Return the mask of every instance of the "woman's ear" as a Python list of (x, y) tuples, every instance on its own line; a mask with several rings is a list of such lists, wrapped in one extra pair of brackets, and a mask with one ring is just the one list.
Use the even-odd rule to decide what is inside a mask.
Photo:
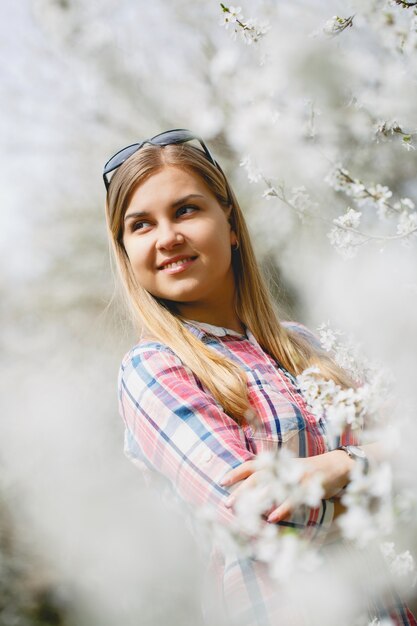
[(230, 235), (230, 242), (231, 246), (235, 246), (236, 245), (238, 240), (237, 241), (237, 236), (234, 230), (232, 229), (231, 228)]

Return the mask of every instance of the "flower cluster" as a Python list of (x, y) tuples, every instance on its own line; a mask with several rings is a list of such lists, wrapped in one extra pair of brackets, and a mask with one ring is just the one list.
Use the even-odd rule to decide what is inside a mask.
[(335, 447), (342, 432), (348, 427), (353, 431), (360, 431), (364, 428), (365, 419), (372, 401), (372, 388), (367, 382), (356, 389), (350, 388), (344, 389), (334, 381), (322, 379), (318, 366), (312, 366), (303, 371), (297, 378), (297, 383), (311, 411), (319, 422), (321, 420), (326, 422), (330, 447)]
[(372, 369), (368, 360), (361, 355), (361, 347), (351, 339), (343, 342), (338, 340), (344, 333), (338, 329), (331, 328), (329, 322), (321, 324), (317, 330), (321, 346), (327, 352), (331, 353), (332, 358), (338, 363), (338, 365), (348, 371), (351, 376), (357, 381), (368, 380), (370, 373), (375, 369), (375, 365)]
[(251, 157), (247, 154), (242, 160), (239, 165), (246, 170), (247, 176), (250, 183), (258, 182), (263, 179), (263, 175), (261, 171)]
[(240, 35), (245, 44), (251, 45), (253, 43), (257, 43), (269, 31), (270, 27), (269, 23), (265, 22), (259, 23), (258, 20), (251, 18), (245, 19), (241, 13), (241, 7), (228, 6), (228, 7), (221, 3), (220, 4), (223, 12), (223, 16), (220, 25), (225, 27), (227, 29), (232, 25), (232, 35), (234, 39), (239, 35)]
[(410, 213), (406, 210), (401, 212), (397, 226), (397, 233), (402, 237), (404, 237), (404, 243), (408, 246), (410, 243), (410, 236), (417, 237), (417, 212), (414, 211)]
[[(284, 585), (297, 573), (316, 570), (323, 564), (323, 557), (319, 551), (319, 543), (310, 541), (301, 532), (265, 522), (268, 515), (280, 503), (289, 502), (293, 511), (301, 510), (306, 507), (317, 507), (324, 495), (323, 476), (320, 472), (312, 473), (306, 481), (305, 467), (299, 464), (290, 451), (284, 448), (277, 451), (258, 454), (254, 462), (257, 477), (244, 489), (240, 489), (234, 498), (234, 520), (228, 528), (217, 524), (211, 519), (215, 541), (220, 542), (222, 549), (244, 557), (254, 558), (265, 563), (273, 579)], [(361, 439), (366, 440), (365, 426), (369, 427), (370, 419), (386, 400), (389, 389), (386, 373), (360, 355), (362, 349), (351, 341), (342, 342), (343, 333), (325, 323), (318, 328), (321, 345), (360, 385), (344, 389), (332, 380), (324, 380), (317, 367), (310, 367), (296, 377), (298, 388), (313, 414), (326, 427), (329, 451), (338, 446), (340, 434), (347, 429), (361, 432)], [(414, 564), (409, 550), (397, 555), (388, 539), (393, 531), (395, 515), (397, 507), (393, 494), (393, 478), (390, 464), (386, 460), (377, 464), (371, 462), (367, 467), (358, 461), (354, 464), (348, 485), (339, 495), (345, 511), (338, 516), (335, 522), (343, 539), (360, 549), (376, 541), (385, 541), (382, 548), (393, 573), (401, 577), (414, 571)], [(385, 437), (392, 443), (391, 434)]]
[[(396, 551), (394, 542), (384, 542), (380, 544), (381, 552), (389, 564), (392, 574), (397, 577), (403, 578), (415, 572), (415, 562), (409, 550), (404, 551), (398, 555)], [(413, 585), (416, 581), (416, 578), (414, 577)]]
[(392, 196), (392, 192), (388, 187), (378, 184), (374, 186), (367, 186), (361, 181), (352, 177), (347, 169), (344, 168), (338, 163), (329, 173), (324, 180), (335, 190), (341, 191), (351, 198), (359, 208), (377, 208), (378, 215), (382, 216), (386, 214), (387, 210), (393, 210), (388, 201)]
[(304, 470), (295, 460), (288, 450), (283, 449), (275, 453), (266, 452), (258, 454), (254, 462), (257, 473), (256, 483), (237, 494), (234, 506), (235, 517), (232, 525), (226, 528), (213, 523), (214, 539), (226, 550), (233, 550), (243, 556), (250, 556), (266, 563), (272, 577), (282, 583), (289, 582), (291, 573), (297, 570), (310, 571), (320, 564), (321, 560), (312, 544), (295, 531), (275, 524), (268, 524), (265, 520), (265, 513), (284, 500), (289, 500), (294, 507), (306, 506), (315, 508), (319, 505), (324, 493), (322, 485), (322, 476), (317, 473), (307, 481), (301, 481)]
[(288, 201), (291, 206), (297, 211), (298, 215), (302, 218), (304, 215), (309, 214), (313, 211), (318, 208), (318, 203), (314, 202), (311, 198), (307, 191), (305, 186), (291, 188), (291, 194)]
[(385, 462), (371, 468), (369, 473), (365, 474), (363, 465), (357, 462), (352, 469), (349, 482), (341, 499), (342, 504), (347, 508), (346, 512), (339, 516), (337, 523), (344, 537), (358, 546), (362, 548), (375, 539), (388, 535), (392, 532), (394, 519), (392, 501), (392, 472), (389, 463)]
[[(349, 207), (345, 214), (334, 219), (334, 226), (328, 234), (331, 243), (344, 257), (353, 257), (358, 246), (372, 239), (377, 240), (401, 239), (405, 245), (409, 245), (411, 237), (417, 236), (417, 214), (414, 203), (410, 198), (402, 198), (398, 201), (391, 203), (392, 192), (388, 187), (380, 184), (367, 186), (361, 181), (352, 177), (347, 169), (338, 164), (324, 179), (335, 191), (341, 191), (346, 195), (351, 198), (357, 207), (362, 209), (362, 213)], [(375, 209), (378, 219), (383, 221), (394, 216), (398, 219), (395, 235), (374, 235), (366, 234), (358, 230), (363, 211), (367, 209)]]
[(367, 405), (368, 411), (367, 427), (371, 427), (371, 420), (375, 419), (380, 407), (387, 403), (392, 396), (393, 378), (392, 374), (381, 366), (381, 364), (372, 362), (363, 355), (363, 351), (361, 345), (356, 342), (351, 338), (340, 341), (344, 334), (341, 330), (331, 328), (328, 322), (320, 325), (317, 330), (322, 348), (327, 352), (331, 353), (332, 359), (342, 368), (358, 383), (367, 383), (368, 387)]
[(327, 234), (331, 244), (345, 258), (352, 258), (356, 254), (358, 246), (362, 244), (367, 240), (365, 236), (356, 230), (359, 226), (362, 213), (348, 207), (348, 208), (345, 214), (334, 219), (333, 222), (335, 225)]
[(381, 141), (385, 141), (391, 138), (395, 135), (401, 136), (402, 140), (402, 145), (408, 150), (414, 150), (413, 139), (417, 133), (413, 132), (407, 132), (403, 130), (399, 123), (395, 120), (387, 121), (378, 121), (375, 127), (375, 138), (377, 142)]
[(336, 15), (327, 21), (323, 28), (324, 33), (331, 36), (335, 36), (339, 34), (349, 27), (352, 27), (354, 15), (344, 18)]

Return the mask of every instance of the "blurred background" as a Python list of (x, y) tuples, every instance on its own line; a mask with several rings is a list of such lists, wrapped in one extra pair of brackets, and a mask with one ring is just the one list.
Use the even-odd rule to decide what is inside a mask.
[[(413, 449), (416, 438), (416, 232), (417, 171), (416, 64), (417, 19), (415, 9), (404, 2), (349, 2), (252, 0), (241, 4), (240, 22), (224, 23), (234, 13), (213, 0), (88, 0), (3, 0), (0, 27), (1, 166), (0, 171), (2, 206), (0, 295), (2, 304), (1, 345), (3, 410), (0, 431), (0, 621), (2, 625), (77, 624), (200, 624), (199, 596), (203, 579), (202, 559), (181, 508), (167, 499), (161, 482), (159, 499), (147, 490), (140, 473), (123, 457), (123, 430), (117, 407), (117, 374), (120, 360), (136, 339), (120, 300), (109, 260), (104, 214), (103, 164), (117, 149), (170, 128), (190, 128), (205, 138), (230, 178), (248, 220), (258, 257), (269, 279), (282, 317), (299, 320), (315, 330), (323, 321), (353, 336), (368, 357), (378, 360), (394, 374), (398, 403), (393, 422), (399, 426), (401, 451), (396, 462), (396, 481), (414, 502), (417, 464)], [(416, 519), (411, 515), (399, 532), (399, 547), (416, 552)], [(329, 234), (350, 207), (362, 214), (343, 223), (360, 234), (347, 230)], [(330, 174), (339, 166), (348, 172), (338, 186)]]

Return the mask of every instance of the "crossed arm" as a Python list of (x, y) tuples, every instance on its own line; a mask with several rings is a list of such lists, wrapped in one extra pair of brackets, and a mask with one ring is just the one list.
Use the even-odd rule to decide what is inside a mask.
[[(229, 525), (234, 519), (233, 507), (229, 506), (229, 486), (238, 480), (246, 479), (239, 488), (249, 485), (247, 477), (253, 474), (253, 462), (255, 455), (247, 449), (243, 431), (203, 389), (191, 371), (166, 347), (156, 343), (135, 347), (125, 359), (120, 370), (119, 385), (120, 410), (131, 440), (135, 445), (135, 454), (149, 468), (161, 473), (168, 478), (180, 496), (188, 503), (195, 507), (208, 506), (214, 508), (217, 521)], [(297, 528), (309, 537), (323, 534), (329, 528), (333, 518), (334, 502), (324, 498), (318, 508), (303, 507), (303, 511), (281, 509), (276, 522)], [(329, 485), (326, 498), (337, 488), (341, 489), (348, 472), (346, 454), (340, 450), (319, 456), (315, 462), (325, 464)], [(227, 484), (221, 482), (231, 470), (233, 480)], [(310, 459), (294, 459), (307, 464), (311, 458)], [(339, 463), (333, 462), (338, 457)]]

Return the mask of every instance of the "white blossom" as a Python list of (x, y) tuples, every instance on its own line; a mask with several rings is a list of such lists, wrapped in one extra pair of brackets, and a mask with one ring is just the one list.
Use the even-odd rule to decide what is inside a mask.
[(415, 203), (409, 198), (401, 198), (400, 201), (400, 205), (404, 208), (411, 210), (413, 210), (415, 207)]
[(369, 472), (365, 475), (363, 464), (356, 462), (350, 474), (350, 480), (341, 498), (342, 503), (347, 507), (347, 511), (338, 518), (337, 522), (344, 537), (355, 543), (360, 548), (364, 547), (371, 541), (379, 537), (385, 536), (392, 531), (394, 516), (392, 504), (392, 471), (390, 465), (386, 462), (381, 463), (376, 467), (371, 465)]
[(363, 547), (375, 538), (376, 534), (373, 516), (368, 509), (359, 506), (352, 506), (348, 508), (347, 512), (340, 516), (337, 520), (338, 525), (341, 530), (344, 537), (349, 540), (357, 543), (359, 547)]
[(379, 121), (375, 126), (375, 134), (378, 140), (381, 136), (386, 138), (391, 135), (392, 135), (396, 132), (401, 132), (401, 128), (397, 121), (393, 119), (394, 120)]
[(219, 24), (227, 29), (231, 24), (235, 24), (239, 18), (242, 10), (241, 7), (230, 6), (223, 8), (223, 13), (222, 18)]
[(362, 241), (359, 235), (348, 231), (344, 231), (336, 227), (331, 229), (327, 235), (331, 244), (335, 249), (343, 258), (348, 259), (354, 258), (357, 253), (357, 247)]
[(380, 544), (381, 552), (389, 564), (391, 572), (398, 577), (403, 578), (415, 571), (415, 562), (409, 550), (406, 550), (399, 554), (396, 551), (394, 542), (384, 542)]
[(240, 163), (240, 166), (246, 170), (249, 182), (251, 183), (258, 182), (263, 179), (263, 175), (261, 171), (256, 164), (249, 155), (246, 155)]
[(306, 212), (309, 212), (318, 207), (318, 204), (311, 199), (309, 194), (308, 194), (305, 186), (299, 186), (291, 189), (291, 194), (289, 198), (289, 202), (298, 212), (302, 214)]
[(266, 21), (260, 22), (254, 18), (244, 18), (241, 7), (228, 6), (228, 7), (221, 3), (223, 14), (220, 25), (228, 29), (229, 26), (233, 25), (232, 38), (235, 40), (238, 34), (244, 43), (250, 45), (259, 41), (270, 29), (270, 24)]
[(353, 20), (353, 16), (346, 18), (341, 17), (336, 15), (334, 16), (326, 22), (323, 28), (323, 31), (325, 34), (334, 36), (342, 32), (347, 28), (352, 26)]
[(335, 442), (347, 426), (354, 431), (361, 431), (366, 424), (368, 428), (378, 423), (378, 414), (381, 408), (390, 398), (390, 388), (391, 380), (390, 375), (376, 364), (371, 363), (364, 357), (360, 358), (361, 347), (352, 342), (340, 343), (337, 338), (342, 334), (340, 330), (332, 331), (327, 324), (322, 324), (319, 328), (323, 347), (332, 352), (332, 358), (342, 367), (348, 370), (351, 376), (360, 384), (354, 388), (343, 388), (332, 379), (324, 380), (317, 366), (312, 366), (306, 369), (296, 377), (298, 387), (311, 411), (318, 421), (325, 420), (328, 436), (330, 443)]
[(322, 323), (318, 328), (319, 337), (321, 345), (325, 351), (332, 351), (337, 344), (337, 337), (341, 335), (341, 331), (337, 330), (331, 329), (328, 323)]
[(417, 234), (417, 212), (414, 211), (412, 212), (403, 211), (400, 215), (399, 220), (397, 226), (397, 233), (404, 236), (414, 235), (415, 237)]
[[(277, 579), (282, 580), (286, 570), (288, 579), (288, 572), (298, 569), (311, 570), (321, 562), (314, 547), (296, 531), (265, 522), (265, 514), (285, 500), (289, 501), (294, 508), (305, 506), (317, 508), (324, 494), (322, 483), (323, 477), (317, 472), (307, 480), (302, 480), (305, 473), (305, 466), (301, 466), (288, 450), (282, 449), (278, 453), (266, 452), (258, 454), (254, 461), (257, 474), (256, 483), (251, 483), (245, 488), (236, 493), (233, 507), (235, 515), (233, 522), (226, 528), (216, 530), (216, 539), (225, 551), (235, 550), (240, 554), (250, 555), (268, 563), (271, 575)], [(208, 521), (213, 524), (213, 517)]]
[(297, 536), (291, 533), (283, 533), (279, 542), (279, 551), (276, 550), (274, 559), (270, 564), (270, 570), (271, 576), (282, 584), (290, 584), (291, 576), (295, 571), (300, 570), (312, 571), (322, 563), (317, 553), (310, 549), (306, 543), (300, 541)]
[(338, 226), (342, 226), (350, 228), (356, 228), (359, 226), (362, 213), (355, 210), (351, 208), (348, 208), (347, 212), (343, 215), (336, 218), (332, 221)]

